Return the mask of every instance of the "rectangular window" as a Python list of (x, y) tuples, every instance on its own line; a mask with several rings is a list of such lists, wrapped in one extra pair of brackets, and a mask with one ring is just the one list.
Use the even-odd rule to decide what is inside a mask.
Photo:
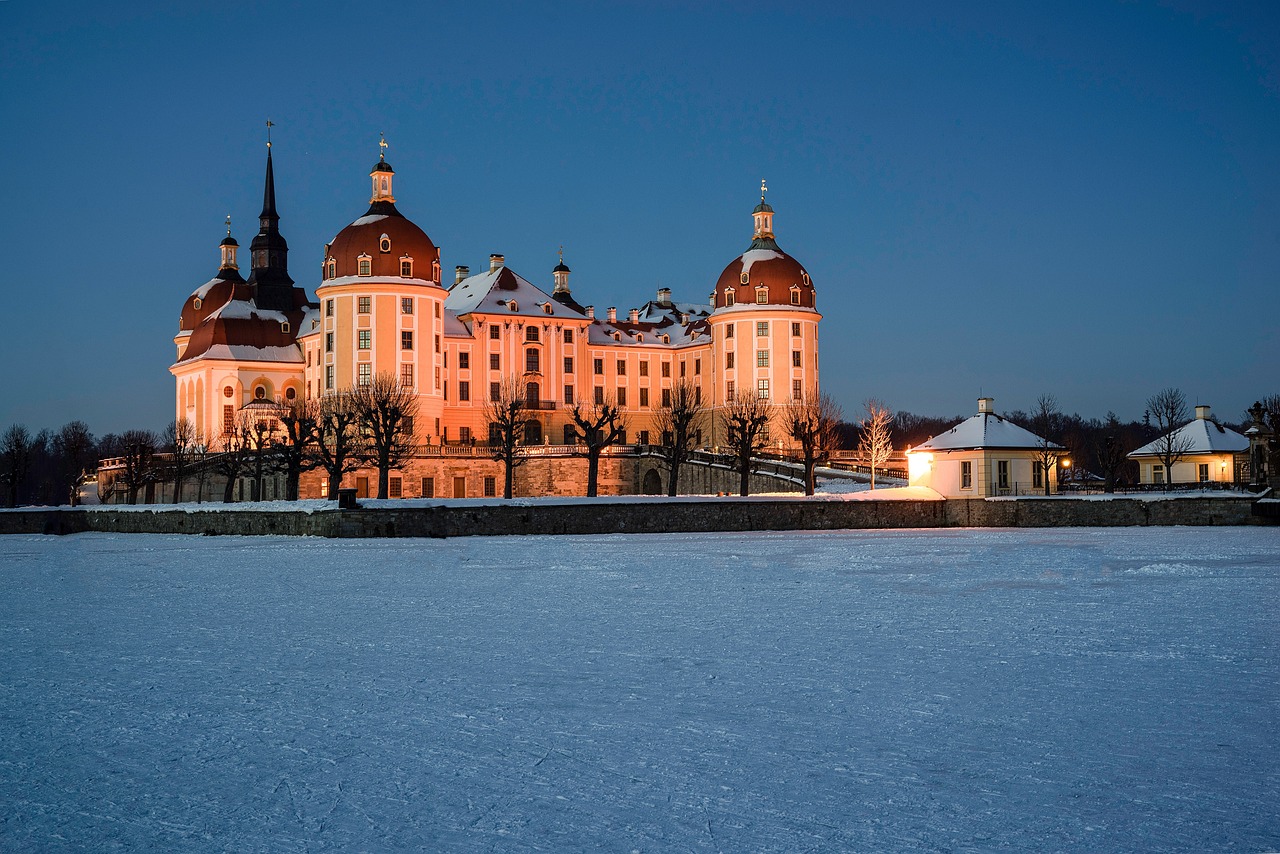
[(372, 367), (370, 363), (360, 363), (358, 366), (358, 385), (363, 386), (367, 386), (371, 383), (372, 371)]
[(400, 385), (406, 388), (413, 388), (414, 367), (412, 364), (402, 364), (400, 368)]
[(679, 374), (681, 378), (686, 377), (687, 369), (687, 362), (682, 360), (679, 364)]
[(363, 276), (367, 276), (371, 275), (371, 259), (363, 258), (358, 260), (358, 275)]
[(499, 326), (495, 324), (491, 324), (489, 336), (491, 340), (499, 340), (501, 331)]
[(790, 294), (791, 304), (796, 306), (800, 305), (800, 292), (797, 290), (792, 290)]
[(459, 381), (458, 386), (458, 397), (459, 401), (469, 401), (469, 381)]
[(576, 439), (577, 437), (574, 425), (570, 424), (566, 424), (563, 428), (563, 444), (568, 445), (572, 445), (576, 443)]
[(363, 350), (367, 350), (371, 349), (371, 330), (358, 330), (358, 349)]
[(726, 361), (726, 369), (733, 369), (735, 365), (735, 354), (732, 352), (727, 352), (725, 357)]
[(997, 485), (999, 489), (1008, 489), (1010, 481), (1009, 476), (1009, 462), (1006, 460), (997, 461)]
[(427, 498), (434, 498), (435, 496), (434, 477), (423, 477), (421, 487), (422, 497)]
[(540, 371), (540, 357), (539, 350), (533, 346), (526, 349), (526, 373), (536, 373)]
[(616, 364), (617, 374), (618, 376), (622, 376), (626, 375), (626, 364), (625, 360), (619, 359)]
[(390, 498), (397, 499), (402, 497), (402, 477), (390, 476), (388, 480), (388, 494)]
[(639, 388), (639, 405), (642, 407), (649, 407), (649, 388)]
[(458, 354), (458, 369), (469, 369), (469, 352), (464, 351)]
[(369, 314), (371, 311), (371, 296), (362, 296), (357, 299), (358, 305), (358, 313), (363, 314)]
[(639, 363), (639, 376), (644, 377), (649, 376), (649, 362), (646, 360), (641, 360)]
[(440, 389), (441, 385), (441, 371), (440, 367), (435, 367), (434, 372), (434, 385), (436, 389)]
[(471, 428), (468, 426), (462, 426), (459, 431), (459, 441), (463, 444), (471, 444), (472, 436)]
[(334, 389), (335, 385), (335, 367), (332, 365), (327, 365), (325, 371), (325, 387), (328, 391)]
[[(434, 314), (436, 318), (441, 318), (441, 304), (437, 302), (433, 304), (434, 308)], [(437, 275), (436, 282), (440, 281)]]
[(726, 386), (726, 400), (734, 400), (736, 389), (734, 381), (727, 381)]
[(1154, 465), (1152, 469), (1153, 482), (1157, 484), (1163, 484), (1165, 481), (1165, 469), (1163, 465)]
[(407, 278), (412, 276), (412, 262), (408, 260), (401, 260), (401, 276)]
[(769, 326), (768, 321), (758, 321), (756, 324), (756, 333), (758, 337), (766, 337), (769, 333)]
[(501, 396), (501, 382), (490, 382), (490, 401), (499, 401)]
[(334, 316), (334, 299), (327, 299), (325, 306), (325, 314), (328, 318)]
[(735, 324), (730, 323), (725, 326), (725, 338), (734, 338), (734, 332)]
[(701, 405), (702, 401), (702, 391), (701, 386), (697, 386), (694, 390), (695, 405)]
[(801, 326), (799, 322), (791, 322), (791, 335), (794, 337), (800, 337), (801, 333)]
[(627, 390), (624, 386), (617, 389), (616, 402), (617, 406), (621, 407), (625, 407), (627, 403)]
[(768, 379), (759, 379), (757, 382), (757, 396), (762, 400), (769, 399), (770, 394), (769, 381)]
[(603, 359), (597, 358), (593, 360), (593, 374), (600, 376), (604, 374), (603, 365)]
[(767, 304), (768, 300), (768, 291), (764, 289), (760, 289), (756, 291), (756, 300), (757, 304)]
[(768, 367), (769, 363), (769, 352), (766, 350), (758, 350), (756, 354), (757, 360), (757, 367)]
[(972, 489), (972, 461), (961, 461), (961, 489)]
[(496, 478), (493, 476), (484, 476), (484, 497), (496, 497)]
[(332, 353), (334, 349), (334, 332), (325, 332), (325, 353)]
[(1203, 463), (1198, 465), (1198, 481), (1202, 483), (1209, 481), (1209, 465), (1207, 464)]
[(594, 389), (594, 402), (598, 405), (604, 403), (604, 391), (603, 387), (597, 386)]
[(438, 333), (434, 337), (434, 350), (437, 354), (441, 352), (441, 337)]
[(574, 388), (571, 384), (564, 386), (564, 402), (566, 406), (571, 406), (574, 402)]
[(1032, 467), (1032, 473), (1033, 477), (1032, 484), (1033, 488), (1043, 488), (1043, 467), (1040, 461), (1034, 461)]
[(500, 370), (500, 354), (496, 353), (491, 353), (489, 356), (489, 364), (490, 370)]
[(694, 375), (701, 375), (701, 362), (700, 358), (695, 359), (694, 366)]
[(411, 439), (414, 435), (414, 420), (413, 416), (405, 416), (402, 423), (403, 431), (404, 435)]
[(223, 406), (223, 434), (230, 434), (234, 431), (235, 421), (235, 410), (233, 404), (227, 404)]
[(662, 406), (667, 407), (671, 406), (671, 388), (663, 388), (661, 397), (662, 401)]
[(414, 301), (412, 297), (401, 297), (401, 308), (402, 314), (411, 315), (414, 313)]
[(797, 379), (792, 381), (792, 399), (800, 402), (803, 398), (803, 388), (802, 381)]
[(639, 444), (644, 445), (648, 445), (649, 443), (650, 435), (648, 430), (641, 430), (638, 434), (638, 440)]
[(564, 329), (563, 332), (563, 342), (567, 344), (573, 344), (573, 329)]
[(801, 351), (797, 350), (792, 350), (792, 366), (798, 368), (802, 366), (801, 359)]
[(409, 330), (402, 330), (401, 335), (401, 346), (402, 350), (413, 350), (413, 332)]
[(567, 374), (572, 374), (574, 369), (573, 366), (573, 357), (567, 355), (563, 360), (563, 372)]
[(670, 378), (671, 374), (671, 364), (668, 360), (661, 363), (661, 376), (664, 378)]

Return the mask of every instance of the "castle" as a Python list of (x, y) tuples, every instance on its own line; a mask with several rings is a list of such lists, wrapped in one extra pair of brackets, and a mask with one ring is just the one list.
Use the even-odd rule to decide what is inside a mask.
[[(280, 233), (270, 141), (259, 230), (251, 243), (248, 279), (239, 272), (238, 244), (227, 228), (218, 273), (185, 300), (175, 341), (176, 419), (188, 421), (213, 450), (246, 406), (319, 397), (390, 374), (417, 396), (414, 462), (391, 478), (391, 497), (491, 495), (496, 463), (473, 449), (488, 442), (486, 404), (506, 382), (518, 383), (524, 394), (523, 442), (554, 458), (556, 447), (573, 441), (568, 409), (577, 401), (615, 401), (629, 422), (625, 442), (644, 445), (661, 441), (653, 417), (680, 379), (691, 383), (710, 417), (704, 419), (693, 439), (701, 448), (717, 446), (718, 410), (739, 391), (751, 390), (777, 404), (808, 394), (818, 386), (818, 314), (814, 283), (803, 266), (779, 248), (763, 183), (749, 247), (726, 265), (704, 303), (674, 302), (668, 287), (622, 318), (612, 306), (601, 313), (575, 300), (563, 256), (553, 270), (550, 294), (506, 266), (503, 255), (490, 255), (488, 269), (476, 273), (457, 265), (451, 283), (444, 282), (440, 249), (422, 229), (399, 211), (384, 143), (372, 170), (369, 208), (325, 245), (314, 300), (289, 276), (287, 243)], [(578, 493), (575, 458), (531, 475), (520, 494)], [(321, 497), (327, 485), (319, 475), (303, 479), (301, 497)], [(639, 491), (616, 471), (612, 487), (605, 472), (600, 491)], [(356, 472), (352, 484), (367, 494), (369, 472)]]

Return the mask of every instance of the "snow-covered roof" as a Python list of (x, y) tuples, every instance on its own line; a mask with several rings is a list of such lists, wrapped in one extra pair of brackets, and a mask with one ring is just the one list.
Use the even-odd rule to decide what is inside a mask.
[(472, 337), (472, 332), (459, 318), (456, 313), (446, 309), (443, 314), (443, 334), (447, 337), (461, 337), (468, 338)]
[(517, 316), (555, 317), (583, 320), (583, 315), (553, 299), (546, 293), (505, 266), (461, 280), (451, 288), (445, 300), (445, 308), (460, 316), (474, 312), (510, 314)]
[(783, 253), (769, 249), (750, 249), (741, 256), (742, 268), (742, 273), (749, 273), (751, 267), (754, 263), (787, 257)]
[[(256, 347), (251, 345), (213, 344), (193, 359), (201, 359), (281, 363), (302, 363), (304, 359), (300, 349), (296, 345)], [(182, 364), (192, 359), (184, 359), (176, 364)]]
[[(1208, 418), (1197, 418), (1173, 432), (1174, 446), (1184, 454), (1220, 454), (1241, 452), (1248, 449), (1249, 441), (1245, 436)], [(1162, 437), (1128, 454), (1130, 458), (1158, 455), (1158, 445), (1164, 444)]]
[[(912, 449), (914, 451), (939, 451), (985, 449), (1037, 449), (1045, 447), (1045, 440), (1033, 433), (994, 413), (983, 412), (961, 422), (951, 429), (928, 440)], [(1064, 449), (1059, 444), (1049, 442), (1047, 447), (1055, 450)]]
[(219, 277), (215, 277), (199, 287), (193, 292), (192, 297), (200, 299), (206, 299), (213, 287), (220, 283), (228, 281)]
[(248, 320), (253, 319), (273, 321), (279, 323), (285, 323), (289, 320), (283, 313), (271, 310), (259, 309), (253, 300), (242, 300), (232, 299), (227, 302), (210, 314), (208, 318), (237, 319)]
[(433, 287), (442, 287), (434, 281), (415, 277), (385, 276), (378, 276), (340, 276), (322, 281), (318, 289), (357, 284), (384, 284), (389, 282), (398, 285), (413, 285)]

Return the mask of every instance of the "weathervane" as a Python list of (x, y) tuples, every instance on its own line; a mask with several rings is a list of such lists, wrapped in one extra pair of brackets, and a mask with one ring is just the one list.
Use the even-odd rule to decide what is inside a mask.
[(267, 147), (270, 148), (272, 144), (271, 141), (271, 128), (275, 125), (269, 118), (266, 122), (267, 132)]
[(385, 161), (385, 152), (388, 146), (388, 144), (385, 139), (385, 135), (380, 132), (380, 140), (379, 145), (381, 150), (380, 153), (380, 161)]
[(761, 183), (761, 202), (764, 202), (767, 190), (766, 180), (762, 178)]
[(231, 235), (231, 216), (227, 214), (225, 224), (226, 222), (227, 236), (230, 237)]
[(561, 244), (558, 251), (559, 261), (562, 266), (563, 264), (563, 245)]

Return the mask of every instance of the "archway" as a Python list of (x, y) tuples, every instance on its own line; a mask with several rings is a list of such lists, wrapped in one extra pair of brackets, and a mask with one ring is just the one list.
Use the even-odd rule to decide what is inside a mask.
[(663, 491), (662, 477), (656, 468), (650, 468), (644, 476), (642, 484), (642, 493), (646, 495), (661, 495)]

